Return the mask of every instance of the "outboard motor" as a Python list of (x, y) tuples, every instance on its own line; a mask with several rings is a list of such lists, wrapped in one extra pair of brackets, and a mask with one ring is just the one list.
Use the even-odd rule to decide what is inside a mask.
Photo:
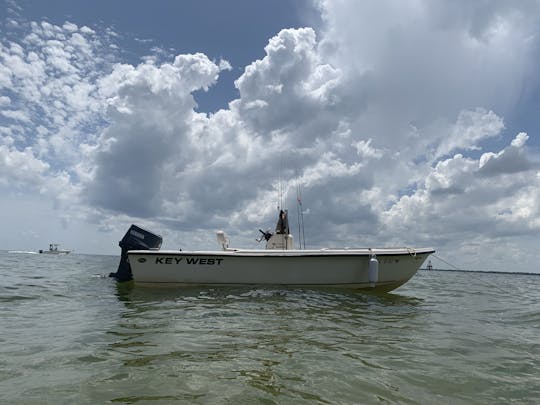
[(116, 278), (117, 281), (128, 281), (133, 279), (131, 268), (128, 259), (127, 252), (130, 250), (141, 250), (160, 249), (162, 242), (162, 237), (154, 234), (144, 229), (132, 224), (128, 231), (119, 243), (121, 249), (121, 256), (119, 265), (116, 273), (110, 273), (109, 276)]

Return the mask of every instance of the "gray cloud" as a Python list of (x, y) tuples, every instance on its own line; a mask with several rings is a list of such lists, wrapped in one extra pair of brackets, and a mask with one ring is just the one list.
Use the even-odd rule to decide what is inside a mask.
[(490, 177), (506, 174), (511, 174), (530, 171), (533, 169), (539, 170), (540, 168), (539, 164), (530, 160), (524, 148), (525, 143), (529, 137), (524, 133), (520, 133), (507, 148), (496, 154), (492, 153), (487, 153), (482, 156), (480, 162), (480, 175)]

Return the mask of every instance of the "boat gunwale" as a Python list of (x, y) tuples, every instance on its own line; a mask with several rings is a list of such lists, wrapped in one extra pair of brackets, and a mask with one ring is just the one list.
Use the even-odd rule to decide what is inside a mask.
[(239, 257), (356, 257), (369, 257), (373, 255), (380, 256), (403, 256), (407, 255), (414, 256), (434, 253), (436, 249), (430, 248), (372, 248), (350, 249), (325, 249), (305, 250), (293, 249), (289, 250), (257, 249), (235, 249), (229, 248), (226, 250), (204, 251), (163, 250), (128, 250), (127, 255), (145, 255), (156, 256), (160, 255), (167, 256), (216, 256)]

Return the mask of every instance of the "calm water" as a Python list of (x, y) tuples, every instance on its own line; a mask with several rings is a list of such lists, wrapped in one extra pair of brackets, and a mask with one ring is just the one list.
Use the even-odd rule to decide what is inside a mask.
[(394, 293), (376, 296), (342, 291), (274, 288), (237, 288), (149, 289), (121, 287), (104, 275), (116, 269), (118, 257), (77, 255), (53, 256), (0, 252), (0, 403), (35, 404), (154, 404), (183, 403), (206, 404), (385, 404), (495, 404), (540, 402), (540, 276), (423, 271)]

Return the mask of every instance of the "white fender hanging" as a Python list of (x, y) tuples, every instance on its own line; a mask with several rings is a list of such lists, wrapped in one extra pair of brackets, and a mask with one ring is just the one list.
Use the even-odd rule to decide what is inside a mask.
[(373, 254), (370, 259), (369, 264), (368, 276), (369, 282), (371, 287), (375, 287), (375, 285), (378, 281), (378, 274), (379, 270), (378, 267), (379, 263), (377, 259), (375, 254)]

